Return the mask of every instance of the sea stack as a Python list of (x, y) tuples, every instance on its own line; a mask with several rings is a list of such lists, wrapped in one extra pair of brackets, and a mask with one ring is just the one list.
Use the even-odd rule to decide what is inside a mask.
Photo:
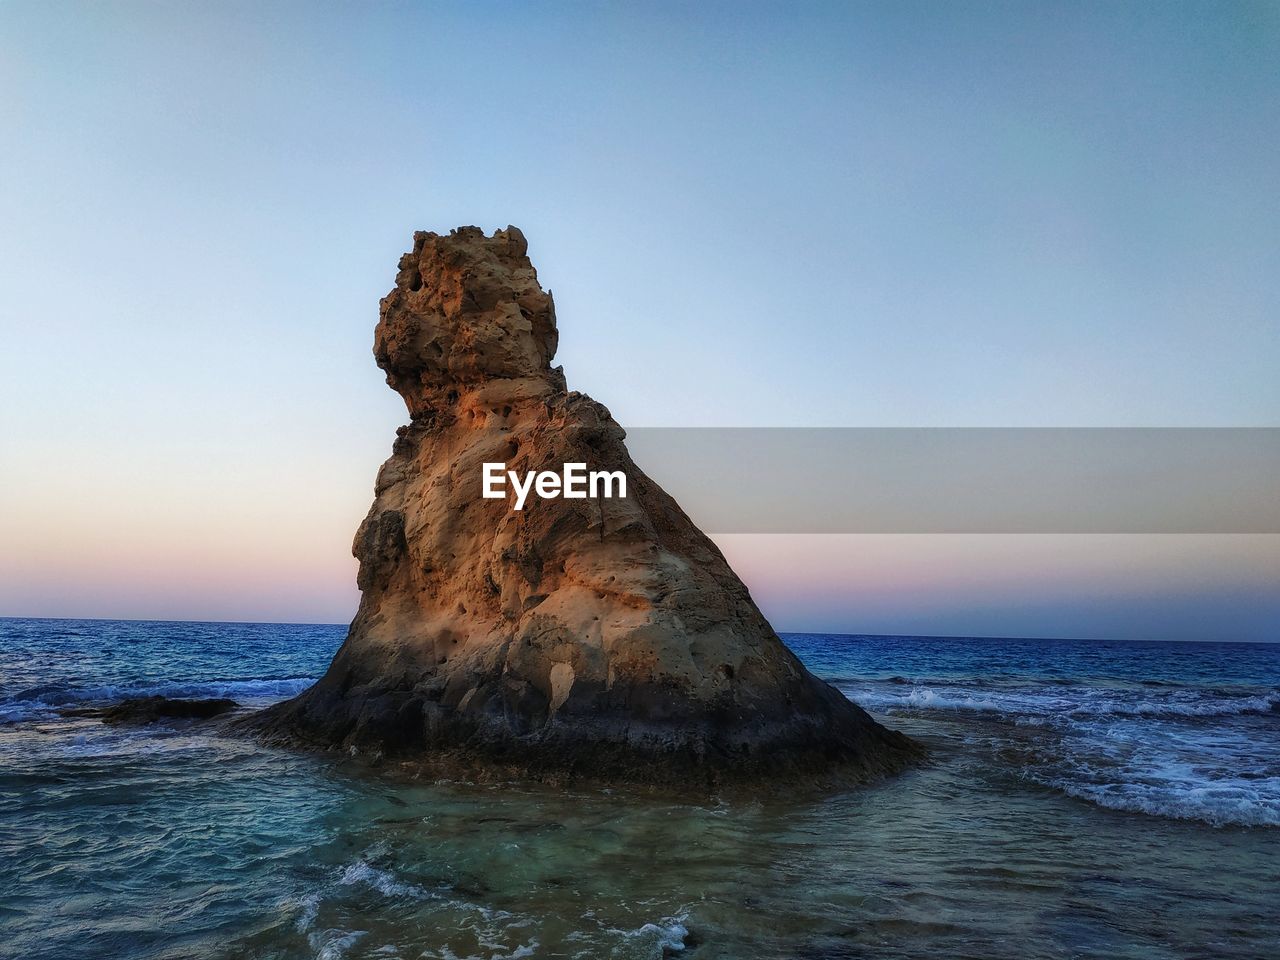
[[(390, 386), (402, 396), (410, 414), (377, 478), (374, 503), (354, 539), (362, 600), (347, 637), (323, 678), (306, 692), (259, 715), (257, 725), (271, 738), (420, 763), (444, 775), (703, 786), (737, 783), (861, 782), (898, 770), (918, 753), (913, 741), (880, 725), (833, 687), (813, 676), (781, 642), (717, 547), (629, 457), (621, 428), (603, 404), (567, 388), (563, 369), (552, 366), (558, 335), (552, 297), (541, 288), (521, 231), (461, 227), (444, 236), (421, 231), (400, 261), (395, 288), (382, 300), (373, 353)], [(531, 493), (518, 511), (510, 483), (502, 499), (482, 495), (487, 462), (522, 474), (575, 464), (625, 475), (626, 495), (546, 498)]]

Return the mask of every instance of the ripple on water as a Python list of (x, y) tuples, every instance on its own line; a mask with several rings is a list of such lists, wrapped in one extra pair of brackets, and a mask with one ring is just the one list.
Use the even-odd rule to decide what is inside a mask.
[[(1250, 823), (1247, 804), (1274, 798), (1275, 711), (1260, 709), (1277, 688), (1258, 654), (1235, 650), (1170, 677), (1156, 677), (1143, 651), (1054, 651), (1059, 677), (1016, 676), (1008, 663), (1034, 663), (1036, 653), (1021, 648), (1005, 664), (979, 643), (944, 650), (896, 637), (857, 653), (828, 641), (807, 640), (835, 675), (857, 678), (842, 687), (933, 747), (931, 764), (873, 788), (816, 801), (683, 803), (609, 793), (408, 781), (174, 726), (129, 730), (54, 716), (0, 726), (0, 928), (5, 950), (28, 960), (348, 957), (425, 957), (732, 958), (980, 956), (997, 960), (1049, 957), (1280, 956), (1273, 910), (1280, 830)], [(190, 682), (254, 681), (235, 670), (248, 649), (280, 677), (314, 676), (342, 636), (336, 628), (305, 657), (303, 633), (240, 625), (228, 634), (203, 626), (193, 640), (171, 624), (157, 629), (182, 651), (130, 678), (118, 666), (155, 643), (96, 637), (88, 626), (68, 641), (85, 645), (59, 667), (68, 690), (179, 682), (172, 663), (196, 666)], [(24, 665), (0, 680), (4, 693), (31, 693), (42, 681)], [(993, 662), (1008, 676), (947, 678), (945, 667), (990, 674)], [(1126, 791), (1152, 801), (1150, 810), (1125, 810)], [(36, 627), (23, 642), (48, 644)], [(1213, 828), (1210, 808), (1228, 812)], [(1191, 803), (1183, 819), (1170, 804)]]

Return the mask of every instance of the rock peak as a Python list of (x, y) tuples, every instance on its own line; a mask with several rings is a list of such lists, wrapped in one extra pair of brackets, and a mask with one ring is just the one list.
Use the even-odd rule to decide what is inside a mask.
[(394, 290), (382, 299), (374, 346), (375, 360), (387, 375), (387, 382), (402, 396), (413, 415), (447, 404), (450, 393), (493, 379), (528, 379), (545, 381), (563, 389), (562, 376), (550, 367), (558, 342), (554, 305), (550, 294), (541, 288), (536, 272), (527, 255), (527, 240), (514, 225), (488, 236), (478, 227), (462, 226), (443, 236), (432, 232), (415, 232), (413, 249), (401, 257)]

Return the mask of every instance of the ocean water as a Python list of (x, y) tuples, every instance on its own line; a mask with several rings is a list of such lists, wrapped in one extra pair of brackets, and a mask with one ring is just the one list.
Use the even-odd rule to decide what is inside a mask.
[(251, 707), (301, 690), (323, 670), (345, 633), (339, 626), (0, 620), (0, 956), (20, 958), (585, 958), (1132, 958), (1280, 956), (1280, 646), (798, 635), (784, 637), (811, 668), (884, 720), (929, 744), (931, 763), (877, 786), (820, 799), (681, 802), (627, 793), (417, 781), (366, 769), (345, 758), (284, 752), (179, 724), (130, 730), (60, 715), (60, 709), (155, 692), (173, 696), (230, 696)]

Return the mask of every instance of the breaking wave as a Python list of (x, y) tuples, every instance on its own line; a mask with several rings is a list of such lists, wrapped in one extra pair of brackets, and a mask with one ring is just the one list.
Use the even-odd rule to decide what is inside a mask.
[(1043, 681), (909, 680), (896, 677), (880, 681), (844, 681), (839, 686), (852, 700), (873, 711), (949, 722), (960, 738), (998, 754), (1016, 778), (1110, 810), (1171, 819), (1194, 820), (1214, 826), (1280, 827), (1280, 688), (1198, 687), (1166, 683), (1092, 686)]
[(1071, 796), (1111, 810), (1177, 819), (1201, 821), (1213, 826), (1280, 827), (1280, 780), (1250, 781), (1231, 778), (1188, 780), (1166, 776), (1161, 783), (1159, 774), (1121, 782), (1092, 783), (1076, 779), (1029, 776), (1028, 779)]
[(1280, 713), (1280, 689), (1237, 691), (1162, 686), (1130, 688), (1043, 685), (1004, 689), (989, 687), (980, 682), (967, 683), (920, 681), (915, 683), (894, 678), (880, 683), (845, 681), (838, 684), (846, 695), (868, 709), (884, 711), (919, 709), (1039, 716), (1104, 717), (1213, 717), (1252, 714)]

